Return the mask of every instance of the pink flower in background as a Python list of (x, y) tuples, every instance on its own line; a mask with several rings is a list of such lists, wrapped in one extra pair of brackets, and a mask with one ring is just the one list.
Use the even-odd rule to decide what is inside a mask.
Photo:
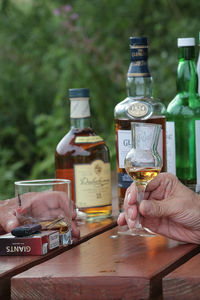
[(77, 13), (72, 13), (74, 14), (70, 15), (70, 19), (73, 20), (77, 20), (79, 16)]
[(72, 6), (68, 4), (64, 6), (63, 9), (64, 10), (67, 12), (70, 12), (72, 10)]
[(57, 7), (54, 11), (54, 14), (55, 16), (60, 15), (60, 11)]

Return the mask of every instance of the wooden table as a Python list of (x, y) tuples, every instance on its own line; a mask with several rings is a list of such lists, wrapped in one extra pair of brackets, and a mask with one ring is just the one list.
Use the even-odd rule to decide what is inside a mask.
[(199, 252), (199, 248), (195, 245), (189, 244), (182, 244), (165, 238), (160, 236), (154, 237), (147, 237), (117, 236), (117, 227), (98, 235), (71, 249), (12, 278), (11, 281), (11, 291), (12, 299), (63, 299), (85, 299), (89, 300), (120, 299), (162, 299), (162, 278), (173, 271)]
[[(0, 257), (0, 299), (5, 300), (10, 298), (10, 291), (13, 300), (17, 299), (62, 300), (67, 299), (106, 300), (112, 299), (117, 300), (121, 299), (125, 300), (130, 299), (151, 299), (156, 300), (167, 299), (188, 299), (192, 300), (200, 299), (199, 278), (200, 262), (200, 246), (189, 244), (182, 244), (160, 236), (154, 237), (145, 237), (117, 236), (116, 217), (93, 223), (87, 223), (80, 225), (81, 235), (80, 241), (74, 245), (55, 250), (44, 256), (36, 257)], [(113, 210), (114, 216), (118, 216), (116, 181), (116, 176), (113, 176), (113, 187), (112, 191), (113, 199)]]
[(118, 207), (117, 184), (117, 177), (116, 172), (112, 172), (112, 208), (113, 212), (112, 217), (107, 219), (103, 219), (98, 222), (88, 222), (81, 224), (79, 222), (80, 232), (80, 240), (75, 244), (66, 247), (62, 247), (54, 250), (47, 254), (43, 256), (0, 256), (0, 300), (10, 299), (10, 281), (11, 277), (32, 267), (43, 262), (48, 260), (57, 255), (68, 250), (81, 243), (87, 241), (94, 236), (99, 234), (116, 226), (117, 222), (116, 223), (116, 218), (118, 214)]
[(199, 300), (200, 298), (200, 254), (198, 254), (187, 262), (185, 263), (167, 276), (163, 278), (163, 295), (165, 300), (169, 300), (173, 299), (180, 300)]
[(80, 226), (81, 237), (79, 241), (75, 244), (66, 247), (62, 247), (54, 250), (47, 254), (43, 256), (0, 256), (0, 299), (3, 300), (10, 299), (10, 278), (15, 275), (26, 270), (59, 254), (70, 249), (79, 244), (88, 240), (94, 236), (99, 234), (107, 230), (116, 226), (116, 218), (109, 218), (99, 222), (91, 223), (85, 223)]

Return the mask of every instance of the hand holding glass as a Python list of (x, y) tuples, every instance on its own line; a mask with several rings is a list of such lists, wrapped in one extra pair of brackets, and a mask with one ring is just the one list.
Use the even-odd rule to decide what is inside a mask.
[[(160, 135), (161, 125), (148, 123), (143, 123), (131, 122), (132, 143), (132, 147), (126, 156), (125, 161), (125, 168), (127, 173), (131, 176), (134, 181), (136, 185), (137, 191), (137, 206), (138, 208), (144, 196), (145, 189), (147, 185), (152, 179), (158, 175), (162, 167), (162, 160), (157, 150), (158, 141)], [(141, 224), (140, 219), (139, 208), (137, 216), (135, 223), (135, 227), (125, 234), (147, 236), (153, 235), (147, 229), (143, 228)]]
[(71, 184), (70, 180), (58, 179), (49, 179), (47, 180), (41, 180), (21, 181), (15, 182), (15, 193), (18, 198), (19, 207), (17, 210), (16, 214), (20, 224), (39, 223), (41, 224), (43, 230), (50, 230), (59, 229), (61, 235), (62, 243), (67, 244), (71, 243), (71, 227), (72, 219), (71, 188)]

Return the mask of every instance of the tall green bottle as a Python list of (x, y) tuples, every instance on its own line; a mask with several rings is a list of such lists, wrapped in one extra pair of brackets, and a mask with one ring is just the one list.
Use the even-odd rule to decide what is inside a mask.
[(197, 63), (197, 68), (198, 82), (198, 94), (200, 97), (200, 31), (199, 33), (199, 41), (198, 39), (199, 53)]
[(195, 61), (195, 38), (178, 38), (179, 60), (177, 74), (177, 94), (173, 100), (169, 104), (167, 108), (167, 171), (176, 174), (179, 179), (186, 185), (196, 191), (198, 191), (200, 183), (200, 99), (197, 92), (198, 82)]

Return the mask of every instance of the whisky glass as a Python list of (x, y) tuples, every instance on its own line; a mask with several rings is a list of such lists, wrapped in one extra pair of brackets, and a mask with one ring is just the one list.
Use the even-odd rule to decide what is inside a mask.
[(162, 167), (162, 160), (157, 150), (158, 141), (160, 135), (161, 125), (148, 123), (132, 122), (131, 124), (132, 144), (132, 148), (127, 154), (125, 158), (125, 167), (126, 171), (133, 180), (135, 182), (137, 194), (137, 207), (138, 213), (135, 221), (135, 225), (133, 229), (129, 229), (128, 232), (118, 232), (122, 234), (145, 236), (151, 236), (154, 234), (141, 225), (140, 219), (139, 206), (141, 202), (144, 198), (144, 194), (147, 184), (154, 178), (158, 175)]
[(16, 211), (16, 215), (21, 225), (26, 224), (34, 223), (38, 223), (42, 225), (42, 230), (59, 230), (60, 236), (60, 241), (62, 245), (72, 244), (71, 230), (72, 216), (71, 189), (71, 181), (63, 179), (43, 179), (39, 180), (19, 181), (15, 182), (15, 194), (18, 199), (18, 207)]

